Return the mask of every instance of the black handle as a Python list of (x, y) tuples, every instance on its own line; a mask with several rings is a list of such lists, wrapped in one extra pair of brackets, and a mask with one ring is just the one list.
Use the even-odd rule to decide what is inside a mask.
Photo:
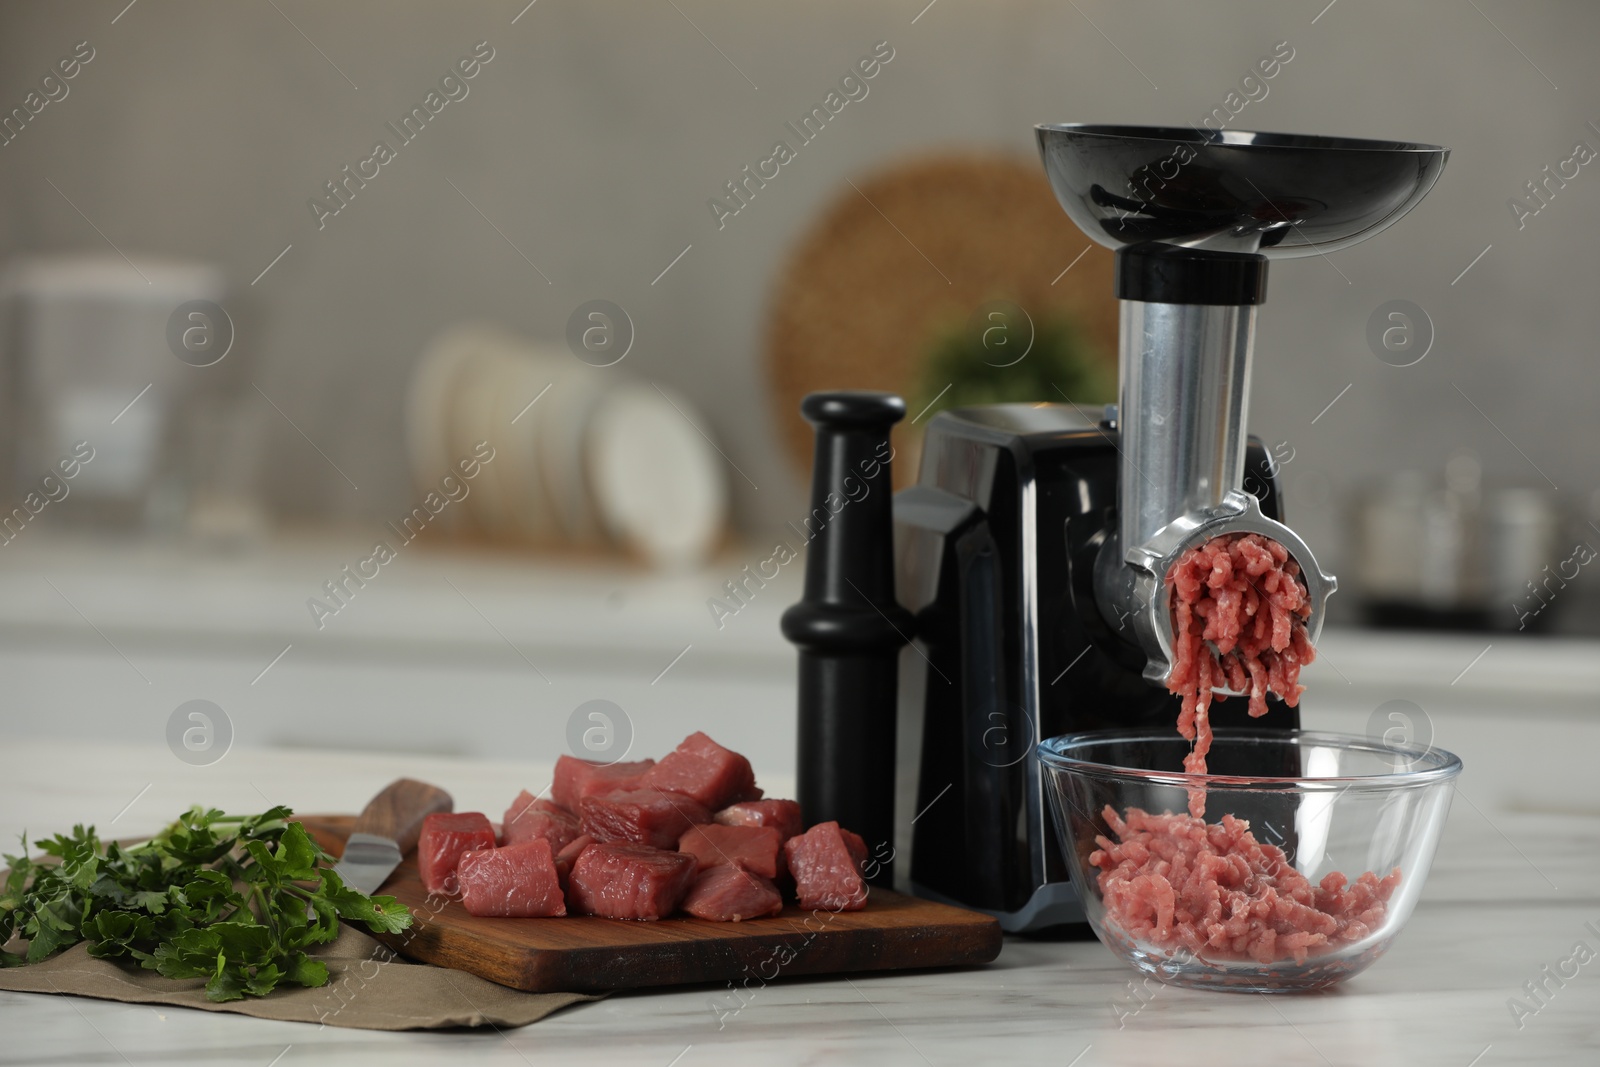
[(889, 429), (906, 414), (903, 399), (889, 393), (846, 391), (810, 394), (801, 404), (802, 414), (817, 428), (810, 511), (800, 528), (809, 545), (803, 600), (784, 612), (781, 631), (799, 650), (797, 797), (807, 824), (835, 820), (867, 841), (873, 884), (892, 885), (898, 657), (913, 632), (911, 615), (895, 601)]

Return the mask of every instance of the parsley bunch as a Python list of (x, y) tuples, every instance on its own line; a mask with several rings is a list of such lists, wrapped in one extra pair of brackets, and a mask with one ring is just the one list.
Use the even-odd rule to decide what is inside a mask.
[[(327, 967), (305, 950), (336, 938), (340, 919), (359, 921), (375, 932), (397, 932), (411, 925), (411, 913), (391, 896), (370, 897), (345, 885), (331, 867), (332, 859), (283, 806), (242, 818), (196, 805), (150, 841), (127, 847), (101, 843), (92, 827), (75, 826), (72, 833), (37, 843), (56, 863), (30, 861), (26, 836), (21, 857), (5, 856), (10, 869), (0, 884), (0, 966), (37, 962), (80, 941), (87, 941), (89, 954), (104, 959), (130, 959), (171, 979), (206, 977), (206, 997), (219, 1002), (266, 995), (283, 981), (313, 988), (327, 983)], [(25, 956), (2, 951), (14, 935), (29, 941)]]

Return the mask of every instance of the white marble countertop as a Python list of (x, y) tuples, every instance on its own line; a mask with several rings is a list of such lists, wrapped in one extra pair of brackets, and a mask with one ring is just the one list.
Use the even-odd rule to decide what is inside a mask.
[[(1520, 1029), (1507, 1004), (1541, 969), (1570, 957), (1577, 941), (1600, 947), (1584, 923), (1600, 923), (1600, 817), (1482, 810), (1459, 798), (1420, 908), (1391, 951), (1373, 967), (1329, 994), (1272, 998), (1161, 988), (1136, 1000), (1129, 970), (1097, 943), (1008, 940), (998, 961), (987, 967), (956, 971), (787, 980), (765, 988), (740, 1012), (717, 1023), (710, 987), (619, 994), (514, 1031), (393, 1034), (349, 1030), (76, 998), (0, 993), (0, 1063), (241, 1065), (384, 1064), (592, 1062), (660, 1067), (837, 1062), (931, 1065), (1001, 1062), (1065, 1065), (1276, 1063), (1467, 1067), (1600, 1062), (1600, 957), (1557, 985)], [(47, 833), (82, 820), (123, 836), (147, 832), (194, 799), (238, 809), (260, 807), (263, 793), (303, 811), (353, 810), (388, 779), (404, 772), (437, 781), (457, 794), (458, 807), (495, 809), (548, 769), (527, 763), (281, 750), (236, 750), (210, 768), (180, 766), (164, 748), (25, 740), (7, 745), (6, 773), (0, 780), (0, 835), (9, 842), (24, 828)], [(791, 784), (771, 774), (763, 776), (775, 790)], [(1461, 786), (1471, 797), (1470, 769)]]

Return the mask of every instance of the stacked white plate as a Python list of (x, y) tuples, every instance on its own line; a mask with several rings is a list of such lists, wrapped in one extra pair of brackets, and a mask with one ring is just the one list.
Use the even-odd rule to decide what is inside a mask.
[(485, 440), (494, 450), (494, 459), (482, 467), (462, 505), (447, 507), (440, 520), (494, 539), (540, 545), (626, 551), (662, 568), (689, 568), (707, 559), (723, 539), (727, 513), (727, 486), (723, 461), (688, 401), (667, 388), (635, 379), (615, 367), (593, 368), (560, 349), (543, 348), (488, 326), (470, 324), (452, 327), (431, 342), (414, 372), (407, 399), (407, 438), (412, 470), (419, 492), (432, 490)]

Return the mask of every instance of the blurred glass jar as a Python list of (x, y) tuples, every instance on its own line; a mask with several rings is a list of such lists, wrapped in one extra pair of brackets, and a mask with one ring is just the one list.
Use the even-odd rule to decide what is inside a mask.
[(1382, 627), (1466, 630), (1548, 631), (1556, 615), (1547, 609), (1561, 599), (1553, 594), (1570, 583), (1564, 578), (1546, 588), (1541, 582), (1569, 556), (1564, 538), (1569, 522), (1556, 492), (1532, 487), (1484, 487), (1477, 458), (1462, 452), (1446, 463), (1443, 485), (1419, 471), (1401, 471), (1359, 496), (1354, 511), (1354, 561), (1357, 593), (1368, 623)]
[(171, 351), (170, 322), (182, 305), (203, 302), (213, 305), (223, 297), (222, 274), (213, 266), (140, 257), (137, 268), (119, 256), (65, 255), (17, 259), (0, 276), (0, 308), (3, 312), (7, 392), (0, 400), (6, 419), (4, 470), (7, 493), (4, 513), (84, 441), (93, 454), (70, 481), (60, 514), (51, 521), (127, 529), (142, 524), (172, 449), (174, 413), (203, 359)]

